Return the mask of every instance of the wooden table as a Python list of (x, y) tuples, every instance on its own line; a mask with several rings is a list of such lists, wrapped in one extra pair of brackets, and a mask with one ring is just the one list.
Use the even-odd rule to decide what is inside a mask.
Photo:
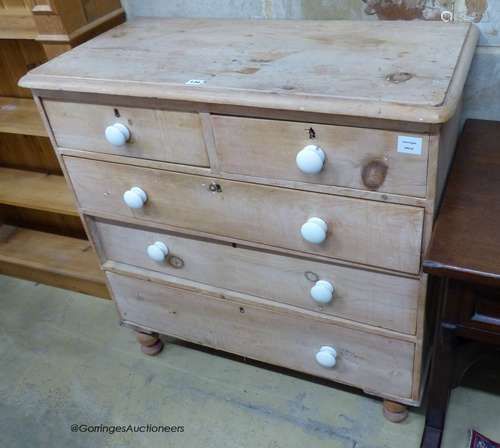
[(500, 347), (500, 176), (500, 123), (476, 120), (471, 120), (466, 123), (450, 174), (448, 184), (427, 255), (424, 261), (424, 271), (433, 276), (433, 286), (438, 314), (429, 390), (429, 399), (425, 429), (422, 441), (422, 447), (440, 447), (450, 390), (458, 384), (460, 376), (482, 355)]

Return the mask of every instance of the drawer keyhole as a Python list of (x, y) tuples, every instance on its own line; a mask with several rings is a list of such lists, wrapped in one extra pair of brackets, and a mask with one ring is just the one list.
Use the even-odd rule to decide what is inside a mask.
[(222, 192), (222, 188), (220, 184), (213, 182), (211, 182), (209, 186), (209, 190), (212, 192), (216, 192), (218, 193)]

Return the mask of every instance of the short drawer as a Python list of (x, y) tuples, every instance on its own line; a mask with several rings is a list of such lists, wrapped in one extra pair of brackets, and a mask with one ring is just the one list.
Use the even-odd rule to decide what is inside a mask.
[[(308, 316), (223, 299), (193, 291), (128, 277), (109, 272), (107, 276), (118, 308), (123, 321), (161, 333), (265, 362), (278, 365), (352, 385), (366, 390), (409, 398), (411, 391), (414, 344), (351, 328), (342, 327), (323, 319), (316, 320)], [(316, 361), (316, 355), (324, 345), (333, 347), (337, 353), (335, 367), (325, 368)]]
[[(222, 172), (264, 178), (280, 179), (310, 183), (369, 190), (419, 197), (424, 197), (426, 193), (428, 149), (428, 136), (393, 132), (380, 130), (284, 121), (221, 116), (213, 115), (212, 119), (219, 162)], [(325, 156), (324, 164), (320, 172), (314, 173), (305, 173), (300, 169), (296, 159), (298, 152), (308, 145), (315, 145), (321, 148)], [(318, 162), (313, 154), (311, 161), (305, 153), (300, 166), (314, 168)]]
[[(162, 161), (180, 164), (208, 167), (209, 163), (199, 114), (195, 113), (123, 107), (115, 107), (111, 105), (97, 105), (46, 100), (43, 104), (58, 147), (83, 150)], [(130, 134), (129, 140), (121, 145), (113, 145), (107, 140), (106, 131), (108, 127), (113, 127), (117, 123), (126, 126)], [(110, 136), (120, 140), (120, 131), (115, 129)]]
[[(422, 208), (328, 195), (247, 183), (208, 178), (200, 176), (71, 157), (65, 157), (65, 163), (75, 189), (80, 206), (89, 213), (102, 213), (119, 217), (132, 217), (151, 223), (161, 223), (181, 229), (188, 229), (238, 240), (259, 243), (281, 248), (412, 273), (418, 273), (420, 268), (420, 254), (423, 220)], [(310, 223), (311, 217), (319, 217), (327, 224), (326, 239), (320, 244), (308, 242), (301, 235), (302, 224), (309, 223), (308, 228), (318, 229), (316, 223)], [(131, 208), (124, 203), (123, 194), (137, 186), (146, 193), (147, 200), (141, 208)]]
[[(146, 230), (97, 219), (93, 223), (103, 261), (111, 260), (230, 290), (248, 294), (315, 311), (410, 334), (415, 334), (418, 295), (420, 282), (414, 279), (384, 274), (265, 252), (247, 249), (227, 244), (178, 236), (170, 233)], [(317, 281), (327, 282), (334, 287), (330, 298), (325, 284)]]

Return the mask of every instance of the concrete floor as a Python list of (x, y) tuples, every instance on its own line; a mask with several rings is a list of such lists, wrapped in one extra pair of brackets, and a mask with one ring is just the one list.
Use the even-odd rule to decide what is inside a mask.
[[(387, 422), (382, 416), (379, 401), (345, 389), (326, 386), (177, 344), (169, 344), (157, 358), (150, 358), (141, 354), (131, 330), (119, 327), (114, 307), (111, 302), (7, 277), (0, 275), (0, 447), (18, 448), (35, 447), (176, 447), (218, 447), (300, 448), (306, 447), (351, 448), (418, 448), (423, 426), (422, 411), (412, 411), (408, 420), (398, 425)], [(491, 438), (500, 440), (500, 396), (462, 387), (453, 392), (443, 448), (467, 447), (468, 429), (475, 428)], [(71, 424), (148, 425), (184, 425), (184, 433), (140, 433), (132, 434), (72, 433)]]

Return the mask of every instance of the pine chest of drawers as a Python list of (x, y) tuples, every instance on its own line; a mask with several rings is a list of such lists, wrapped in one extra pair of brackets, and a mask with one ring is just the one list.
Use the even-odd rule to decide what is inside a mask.
[(419, 404), (425, 378), (430, 339), (426, 333), (426, 276), (421, 273), (421, 256), (427, 244), (458, 131), (462, 91), (477, 39), (477, 30), (469, 24), (308, 21), (286, 22), (143, 19), (118, 27), (32, 71), (20, 83), (32, 88), (92, 241), (98, 253), (122, 322), (141, 332), (139, 338), (146, 352), (155, 353), (161, 348), (157, 332), (347, 384), (386, 399), (386, 415), (395, 420), (405, 415), (401, 404)]

